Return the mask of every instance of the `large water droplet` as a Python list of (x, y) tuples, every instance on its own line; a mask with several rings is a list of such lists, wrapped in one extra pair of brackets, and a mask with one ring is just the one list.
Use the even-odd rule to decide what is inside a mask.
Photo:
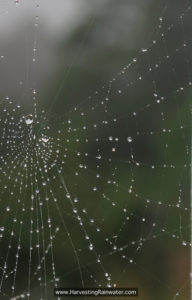
[(33, 116), (34, 115), (30, 114), (26, 116), (25, 118), (25, 122), (28, 126), (29, 125), (33, 123)]
[(47, 143), (49, 140), (49, 138), (45, 136), (44, 135), (41, 139), (43, 143)]

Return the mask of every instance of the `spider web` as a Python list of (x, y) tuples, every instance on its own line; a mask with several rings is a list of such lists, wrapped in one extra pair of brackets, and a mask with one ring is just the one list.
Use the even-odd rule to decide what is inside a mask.
[[(190, 2), (184, 1), (171, 23), (168, 17), (174, 4), (168, 5), (159, 19), (153, 40), (144, 48), (106, 84), (96, 91), (92, 95), (69, 111), (56, 116), (50, 111), (40, 111), (36, 87), (32, 90), (33, 104), (33, 111), (29, 114), (18, 104), (8, 97), (0, 101), (0, 129), (1, 133), (0, 150), (1, 187), (0, 191), (1, 209), (0, 286), (2, 298), (9, 299), (53, 299), (53, 288), (73, 286), (80, 287), (116, 287), (135, 286), (139, 288), (142, 299), (153, 299), (151, 295), (156, 295), (156, 299), (189, 299), (190, 268), (189, 257), (191, 244), (190, 237), (190, 184), (191, 88), (192, 84), (191, 71), (191, 27), (192, 7)], [(34, 38), (33, 59), (35, 64), (38, 44)], [(179, 279), (175, 276), (175, 272), (181, 272)], [(35, 30), (39, 27), (36, 17)], [(157, 264), (155, 275), (153, 264)], [(154, 292), (149, 292), (153, 285)], [(164, 271), (162, 265), (168, 267)]]

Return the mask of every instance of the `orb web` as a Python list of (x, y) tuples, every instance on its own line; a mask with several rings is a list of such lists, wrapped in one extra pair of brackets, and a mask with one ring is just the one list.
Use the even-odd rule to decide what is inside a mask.
[[(178, 252), (189, 256), (191, 244), (190, 237), (190, 182), (191, 88), (192, 84), (191, 71), (191, 42), (190, 31), (192, 12), (191, 3), (185, 2), (171, 24), (167, 22), (166, 16), (172, 8), (173, 2), (159, 19), (155, 37), (149, 45), (143, 49), (108, 82), (83, 101), (70, 110), (57, 116), (39, 109), (36, 89), (33, 89), (33, 109), (29, 114), (18, 104), (8, 97), (0, 101), (0, 127), (1, 131), (0, 152), (1, 187), (0, 191), (1, 207), (1, 217), (0, 236), (1, 240), (0, 269), (1, 273), (0, 286), (2, 296), (8, 299), (50, 299), (54, 287), (67, 287), (73, 285), (80, 287), (122, 287), (132, 285), (144, 290), (150, 279), (159, 291), (166, 289), (167, 299), (180, 299), (189, 292), (189, 265), (180, 283), (165, 288), (160, 275), (150, 274), (151, 264), (169, 252)], [(35, 57), (39, 44), (34, 39), (35, 48), (33, 60), (37, 64)], [(151, 252), (151, 261), (147, 260), (147, 252)], [(21, 3), (15, 1), (18, 8)]]

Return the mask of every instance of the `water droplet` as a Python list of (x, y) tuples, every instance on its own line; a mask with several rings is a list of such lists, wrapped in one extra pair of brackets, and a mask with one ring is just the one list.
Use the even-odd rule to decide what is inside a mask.
[(25, 122), (28, 126), (29, 125), (33, 123), (33, 116), (34, 115), (30, 114), (26, 116), (25, 118)]
[(90, 244), (89, 247), (89, 248), (92, 252), (93, 248), (93, 244)]
[(45, 136), (43, 136), (41, 140), (43, 141), (41, 142), (47, 143), (49, 140), (49, 138)]
[(132, 137), (127, 137), (127, 140), (130, 144), (132, 141)]

